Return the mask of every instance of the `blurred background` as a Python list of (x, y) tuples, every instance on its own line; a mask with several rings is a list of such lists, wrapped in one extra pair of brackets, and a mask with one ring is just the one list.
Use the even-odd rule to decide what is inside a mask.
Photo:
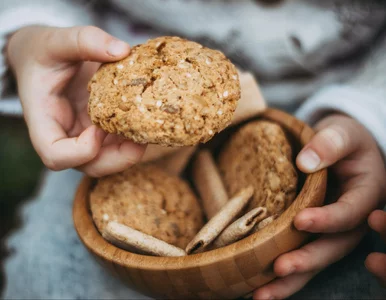
[(32, 146), (28, 135), (28, 131), (23, 119), (19, 118), (0, 117), (0, 173), (0, 262), (1, 269), (0, 274), (0, 292), (4, 285), (4, 276), (2, 268), (2, 262), (7, 254), (4, 245), (4, 238), (12, 229), (18, 226), (17, 208), (31, 196), (35, 193), (43, 167), (40, 160)]

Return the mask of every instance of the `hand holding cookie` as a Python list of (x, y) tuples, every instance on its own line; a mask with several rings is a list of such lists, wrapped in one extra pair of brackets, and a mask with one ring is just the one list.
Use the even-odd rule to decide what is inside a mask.
[(25, 118), (33, 145), (46, 166), (54, 170), (59, 170), (75, 167), (92, 176), (100, 176), (121, 171), (140, 159), (145, 148), (127, 140), (123, 140), (113, 136), (108, 136), (103, 130), (92, 124), (87, 114), (87, 106), (88, 94), (86, 88), (88, 81), (102, 63), (120, 60), (129, 54), (130, 46), (95, 27), (56, 28), (36, 26), (22, 28), (11, 36), (7, 48), (8, 59), (17, 79), (19, 95), (23, 106)]
[[(299, 154), (297, 158), (297, 165), (300, 170), (306, 173), (311, 173), (330, 166), (341, 183), (340, 189), (342, 193), (336, 202), (322, 207), (306, 208), (295, 217), (294, 224), (297, 229), (314, 233), (324, 233), (321, 237), (297, 250), (281, 255), (274, 264), (274, 271), (280, 278), (258, 289), (253, 296), (257, 299), (286, 298), (299, 290), (320, 271), (350, 253), (360, 241), (366, 232), (365, 221), (370, 212), (378, 207), (385, 196), (386, 177), (383, 159), (375, 141), (367, 130), (360, 124), (350, 117), (336, 114), (327, 117), (317, 124), (316, 128), (318, 132)], [(371, 270), (379, 276), (385, 276), (379, 269), (373, 267), (373, 256), (368, 262)], [(370, 223), (376, 227), (376, 222)], [(371, 221), (377, 221), (373, 217)], [(378, 226), (376, 230), (382, 230)]]

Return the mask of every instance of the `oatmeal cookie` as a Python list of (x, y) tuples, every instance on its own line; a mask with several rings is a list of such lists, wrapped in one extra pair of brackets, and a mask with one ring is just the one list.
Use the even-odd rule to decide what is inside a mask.
[(249, 210), (261, 206), (267, 207), (268, 213), (272, 215), (283, 212), (295, 198), (297, 185), (297, 173), (292, 161), (292, 151), (291, 146), (282, 128), (278, 125), (272, 122), (266, 121), (253, 121), (240, 128), (230, 139), (220, 154), (219, 159), (219, 168), (229, 195), (233, 195), (245, 186), (252, 185), (255, 191), (249, 206)]
[(90, 194), (90, 207), (94, 221), (99, 231), (103, 232), (109, 221), (116, 221), (181, 248), (185, 248), (190, 241), (203, 225), (203, 218), (202, 211), (194, 194), (186, 182), (179, 178), (171, 175), (152, 165), (137, 165), (125, 171), (99, 179), (95, 187)]
[(90, 94), (88, 110), (92, 121), (107, 132), (120, 135), (139, 143), (151, 143), (169, 146), (193, 145), (206, 142), (230, 123), (240, 97), (240, 86), (238, 74), (235, 67), (221, 52), (204, 47), (198, 43), (175, 37), (159, 37), (137, 46), (133, 47), (129, 56), (121, 61), (102, 65), (89, 82), (89, 90)]

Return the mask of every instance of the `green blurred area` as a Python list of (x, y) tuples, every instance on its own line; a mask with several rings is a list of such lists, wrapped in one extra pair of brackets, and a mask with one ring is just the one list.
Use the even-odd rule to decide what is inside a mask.
[(17, 202), (23, 198), (27, 197), (31, 194), (35, 187), (40, 173), (42, 169), (42, 164), (31, 144), (28, 134), (27, 128), (23, 120), (18, 118), (10, 118), (0, 117), (0, 164), (1, 168), (0, 185), (0, 201), (2, 206), (16, 201)]
[(26, 126), (23, 120), (18, 118), (10, 118), (0, 117), (0, 164), (1, 168), (0, 189), (0, 199), (1, 205), (11, 202), (19, 201), (22, 198), (28, 197), (33, 190), (37, 182), (42, 167), (42, 163), (33, 148), (31, 144)]
[[(17, 208), (35, 193), (41, 176), (43, 165), (33, 148), (29, 138), (28, 131), (23, 119), (19, 118), (8, 118), (0, 116), (0, 242), (9, 231), (18, 226)], [(2, 262), (7, 253), (1, 242), (0, 247), (0, 296), (4, 281), (4, 277), (2, 273)]]

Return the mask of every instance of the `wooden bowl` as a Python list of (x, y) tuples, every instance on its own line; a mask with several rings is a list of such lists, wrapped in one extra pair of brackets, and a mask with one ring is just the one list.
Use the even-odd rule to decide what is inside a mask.
[[(305, 181), (299, 193), (293, 203), (277, 220), (258, 232), (240, 241), (225, 247), (207, 252), (181, 257), (156, 257), (134, 254), (117, 247), (104, 240), (94, 225), (89, 209), (88, 194), (91, 184), (91, 178), (85, 177), (80, 184), (75, 197), (73, 212), (75, 227), (82, 241), (89, 251), (108, 269), (122, 280), (127, 285), (149, 296), (165, 298), (179, 298), (183, 299), (202, 298), (229, 299), (243, 296), (275, 278), (272, 268), (273, 262), (279, 255), (297, 248), (306, 242), (309, 234), (297, 231), (293, 225), (293, 218), (302, 209), (308, 207), (321, 206), (324, 200), (326, 188), (327, 174), (326, 170), (322, 170), (313, 174), (305, 176)], [(313, 130), (302, 122), (284, 112), (272, 109), (267, 109), (262, 118), (277, 122), (296, 139), (300, 146), (305, 145), (314, 134)]]

